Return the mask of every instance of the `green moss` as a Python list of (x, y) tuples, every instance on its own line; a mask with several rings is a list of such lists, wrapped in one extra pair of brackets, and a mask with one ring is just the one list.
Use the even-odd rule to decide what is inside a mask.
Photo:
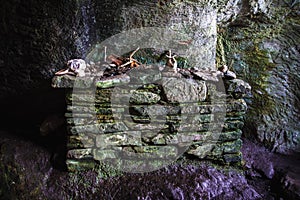
[(98, 178), (105, 179), (112, 177), (120, 176), (124, 173), (114, 168), (109, 165), (102, 163), (100, 163), (97, 168)]
[(77, 177), (77, 175), (85, 171), (87, 171), (91, 170), (96, 172), (99, 179), (105, 179), (122, 175), (123, 173), (115, 168), (111, 167), (111, 165), (108, 165), (104, 163), (93, 160), (69, 160), (71, 159), (67, 160), (67, 163), (70, 176)]
[(219, 34), (217, 35), (217, 39), (216, 56), (216, 64), (217, 68), (225, 64), (226, 64), (225, 53), (224, 47), (224, 43), (227, 41), (225, 37), (226, 35), (224, 34), (224, 30), (220, 30), (219, 28)]
[(231, 62), (232, 53), (238, 49), (236, 43), (236, 41), (232, 38), (231, 37), (230, 32), (231, 30), (218, 27), (217, 43), (216, 50), (216, 66), (217, 68), (222, 66), (223, 65), (227, 65), (230, 67), (232, 63)]
[(191, 68), (192, 67), (188, 59), (183, 57), (177, 57), (176, 59), (178, 63), (178, 68)]
[(251, 84), (254, 97), (253, 106), (255, 108), (254, 112), (259, 112), (263, 114), (267, 114), (273, 112), (275, 104), (274, 100), (267, 94), (266, 88), (270, 74), (269, 72), (275, 67), (275, 64), (270, 62), (268, 55), (267, 57), (268, 51), (262, 50), (257, 45), (246, 50), (245, 55), (245, 60), (249, 67), (249, 76), (245, 76), (247, 82)]
[(218, 67), (224, 64), (228, 65), (230, 70), (235, 71), (239, 77), (249, 83), (252, 87), (253, 99), (252, 105), (254, 109), (250, 109), (250, 115), (255, 116), (258, 114), (268, 114), (274, 111), (275, 103), (266, 90), (268, 84), (268, 80), (270, 76), (270, 72), (276, 65), (269, 60), (269, 52), (260, 48), (260, 46), (264, 39), (273, 38), (277, 37), (281, 33), (282, 25), (278, 27), (276, 22), (267, 24), (251, 21), (248, 27), (230, 27), (226, 29), (219, 29), (217, 48), (217, 59), (216, 63)]

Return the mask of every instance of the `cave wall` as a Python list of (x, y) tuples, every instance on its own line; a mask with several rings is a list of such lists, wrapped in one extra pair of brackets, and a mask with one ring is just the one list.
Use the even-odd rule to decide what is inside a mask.
[(271, 149), (277, 152), (284, 153), (290, 153), (292, 149), (298, 151), (300, 138), (299, 133), (299, 91), (300, 77), (298, 69), (300, 64), (299, 59), (299, 46), (300, 42), (299, 25), (299, 1), (275, 1), (265, 0), (263, 1), (245, 1), (240, 4), (236, 4), (237, 11), (229, 21), (222, 22), (218, 24), (218, 38), (217, 65), (226, 64), (243, 79), (251, 84), (253, 91), (253, 98), (248, 101), (250, 108), (246, 118), (246, 123), (244, 131), (245, 136), (250, 137), (254, 137)]
[(49, 115), (62, 115), (65, 109), (64, 92), (51, 90), (50, 81), (56, 71), (64, 67), (66, 61), (72, 58), (79, 58), (84, 56), (88, 52), (92, 42), (97, 37), (94, 31), (95, 19), (91, 16), (94, 16), (94, 7), (92, 1), (44, 1), (42, 2), (34, 0), (24, 1), (15, 0), (2, 2), (0, 8), (0, 35), (1, 39), (0, 46), (0, 108), (5, 115), (2, 121), (1, 129), (8, 129), (33, 138), (39, 138), (39, 127)]
[(82, 57), (87, 53), (90, 45), (95, 38), (95, 34), (93, 30), (94, 22), (92, 17), (89, 16), (94, 14), (93, 2), (89, 1), (45, 1), (42, 3), (36, 0), (24, 1), (14, 0), (10, 1), (2, 2), (0, 16), (1, 20), (0, 27), (1, 42), (0, 47), (0, 86), (0, 96), (3, 98), (13, 95), (25, 94), (36, 88), (42, 87), (41, 83), (49, 84), (49, 80), (58, 69), (61, 69), (65, 62), (71, 58)]

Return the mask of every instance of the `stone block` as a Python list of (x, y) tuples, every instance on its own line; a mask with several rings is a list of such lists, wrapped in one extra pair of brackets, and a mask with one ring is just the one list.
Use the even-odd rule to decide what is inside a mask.
[(91, 159), (67, 159), (66, 162), (68, 170), (68, 171), (73, 172), (82, 171), (86, 170), (95, 169), (97, 166), (97, 162), (95, 160)]
[(102, 123), (87, 125), (71, 127), (70, 131), (72, 134), (85, 133), (99, 134), (110, 133), (126, 131), (129, 130), (123, 122), (119, 122), (117, 123)]
[(91, 134), (79, 134), (77, 135), (72, 135), (68, 136), (68, 143), (67, 145), (68, 149), (85, 148), (91, 148), (95, 146), (95, 136)]
[(128, 75), (124, 74), (120, 75), (118, 75), (111, 78), (103, 79), (105, 80), (100, 80), (96, 81), (96, 84), (97, 88), (111, 88), (115, 86), (122, 85), (126, 84), (130, 82), (130, 77)]
[(194, 155), (200, 158), (200, 159), (204, 159), (208, 154), (210, 154), (214, 147), (214, 144), (205, 144), (197, 146), (197, 148), (193, 149), (187, 151), (188, 154)]
[(116, 146), (126, 146), (131, 145), (133, 146), (138, 145), (142, 145), (141, 136), (141, 132), (137, 131), (127, 131), (125, 132), (119, 133), (105, 134), (97, 135), (96, 138), (96, 147), (99, 148), (108, 148)]
[(196, 102), (200, 102), (205, 100), (207, 91), (206, 85), (204, 81), (199, 81), (191, 79), (183, 79), (171, 78), (163, 77), (162, 80), (162, 86), (168, 102), (173, 103), (181, 103)]
[(81, 88), (81, 89), (85, 88), (89, 88), (93, 86), (93, 77), (77, 77), (69, 75), (64, 75), (62, 76), (54, 76), (52, 80), (52, 87), (55, 88)]
[(131, 105), (129, 109), (131, 114), (139, 116), (150, 116), (148, 115), (155, 116), (164, 116), (174, 114), (178, 114), (180, 111), (180, 107), (178, 106), (171, 106), (165, 105), (167, 106), (161, 105)]
[(130, 98), (129, 103), (136, 104), (154, 104), (158, 102), (161, 99), (159, 95), (151, 92), (139, 91), (135, 91), (131, 94)]
[(67, 156), (68, 159), (92, 159), (93, 157), (92, 153), (92, 149), (88, 148), (83, 148), (85, 149), (73, 149), (68, 151)]
[(239, 139), (231, 142), (221, 143), (219, 146), (218, 144), (218, 148), (222, 149), (223, 153), (239, 153), (242, 146), (242, 140)]
[(238, 129), (234, 131), (221, 132), (223, 133), (219, 134), (218, 140), (221, 142), (230, 141), (236, 140), (240, 138), (241, 138), (242, 132), (240, 129)]
[(93, 150), (93, 155), (95, 160), (102, 161), (113, 159), (121, 158), (120, 157), (120, 155), (119, 155), (121, 151), (121, 148), (117, 149), (115, 146), (114, 148), (106, 149), (101, 149), (97, 148)]

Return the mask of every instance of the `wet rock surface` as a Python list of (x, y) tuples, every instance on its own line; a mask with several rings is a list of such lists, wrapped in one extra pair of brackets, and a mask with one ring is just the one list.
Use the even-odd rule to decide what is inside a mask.
[[(277, 194), (277, 198), (290, 199), (300, 199), (300, 159), (300, 155), (297, 153), (287, 156), (271, 153), (270, 151), (260, 144), (252, 142), (248, 140), (244, 140), (243, 147), (242, 146), (243, 157), (245, 161), (245, 173), (248, 180), (250, 184), (254, 185), (256, 191), (260, 192), (267, 191), (264, 195), (264, 199), (276, 199), (273, 194)], [(264, 179), (267, 178), (268, 180)]]

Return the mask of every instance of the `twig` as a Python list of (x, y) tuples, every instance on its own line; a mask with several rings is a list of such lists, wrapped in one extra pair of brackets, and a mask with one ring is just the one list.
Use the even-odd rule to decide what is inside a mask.
[(190, 40), (177, 41), (178, 44), (182, 45), (186, 45), (187, 46), (192, 43), (193, 39), (188, 39)]
[(133, 55), (141, 48), (139, 47), (134, 51), (132, 52), (127, 60), (129, 59), (129, 61), (121, 65), (120, 66), (120, 67), (124, 67), (130, 64), (130, 67), (135, 67), (141, 64), (142, 63), (140, 63), (136, 60), (133, 58)]
[(135, 53), (141, 48), (139, 46), (137, 49), (130, 54), (129, 59), (132, 60), (134, 59), (132, 58)]
[(104, 62), (107, 62), (107, 47), (105, 45), (104, 50)]
[(63, 69), (55, 73), (55, 75), (76, 75), (72, 70), (71, 72), (69, 68), (67, 69)]

